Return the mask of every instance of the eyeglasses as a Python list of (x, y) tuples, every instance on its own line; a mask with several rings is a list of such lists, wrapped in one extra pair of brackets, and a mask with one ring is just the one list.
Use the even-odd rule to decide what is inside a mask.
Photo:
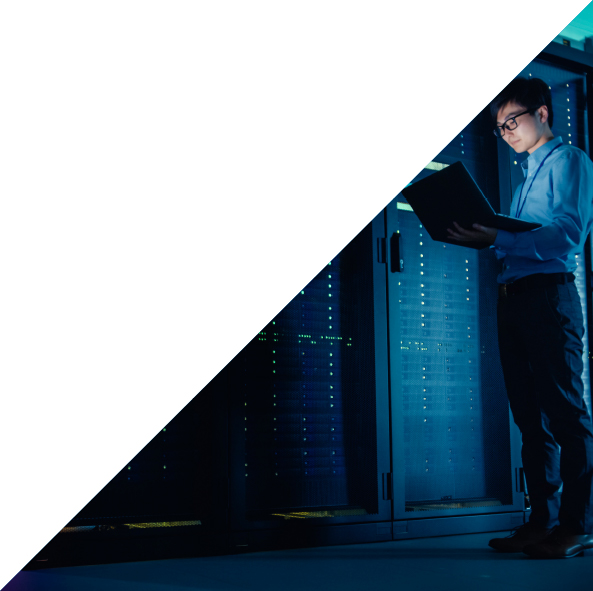
[(528, 113), (533, 113), (533, 110), (528, 110), (508, 119), (503, 125), (497, 126), (493, 131), (494, 135), (498, 138), (503, 138), (505, 131), (505, 129), (510, 131), (515, 129), (518, 125), (516, 118)]

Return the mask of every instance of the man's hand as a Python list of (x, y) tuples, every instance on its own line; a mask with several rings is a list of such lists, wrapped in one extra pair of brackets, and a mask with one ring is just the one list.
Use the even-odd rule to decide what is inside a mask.
[(453, 222), (456, 230), (455, 231), (448, 228), (449, 238), (461, 242), (484, 242), (489, 244), (493, 244), (497, 235), (498, 229), (485, 227), (478, 224), (473, 224), (474, 230), (467, 230), (458, 225), (457, 222)]

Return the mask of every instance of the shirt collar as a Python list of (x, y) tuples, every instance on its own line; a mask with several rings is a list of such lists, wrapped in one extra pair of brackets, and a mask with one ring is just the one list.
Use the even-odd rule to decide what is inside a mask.
[(562, 137), (558, 136), (542, 145), (525, 159), (521, 164), (522, 168), (526, 170), (535, 166), (538, 166), (549, 153), (557, 146), (563, 143)]

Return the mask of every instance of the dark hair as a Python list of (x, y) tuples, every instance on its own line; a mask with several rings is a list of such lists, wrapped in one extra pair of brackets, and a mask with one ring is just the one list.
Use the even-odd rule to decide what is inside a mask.
[(552, 127), (553, 119), (553, 112), (550, 89), (547, 83), (538, 78), (533, 78), (517, 77), (503, 90), (498, 95), (490, 104), (490, 111), (493, 123), (496, 127), (498, 112), (510, 102), (515, 102), (531, 112), (533, 112), (544, 105), (548, 108), (548, 122), (550, 127)]

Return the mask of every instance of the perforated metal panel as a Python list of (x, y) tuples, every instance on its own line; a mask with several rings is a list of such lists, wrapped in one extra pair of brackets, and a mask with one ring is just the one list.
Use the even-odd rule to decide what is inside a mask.
[[(434, 509), (435, 503), (483, 506), (512, 503), (510, 468), (508, 414), (501, 373), (497, 364), (496, 329), (492, 297), (497, 274), (488, 253), (432, 241), (413, 212), (401, 210), (399, 219), (405, 269), (401, 276), (401, 384), (403, 400), (406, 483), (406, 511), (423, 510), (428, 503)], [(507, 482), (506, 494), (497, 486), (493, 488), (488, 472), (493, 471)], [(496, 439), (490, 440), (492, 429), (487, 425), (493, 408), (498, 415)]]
[(368, 226), (302, 290), (238, 356), (236, 367), (241, 374), (236, 393), (243, 400), (245, 514), (248, 520), (298, 519), (324, 517), (362, 516), (377, 513), (378, 496), (374, 326), (372, 229)]
[[(498, 266), (492, 253), (433, 241), (401, 195), (397, 199), (397, 217), (403, 270), (392, 281), (390, 309), (397, 310), (399, 321), (400, 369), (399, 381), (403, 433), (405, 512), (408, 517), (423, 516), (427, 512), (452, 511), (467, 513), (507, 509), (513, 506), (513, 491), (509, 412), (497, 347), (496, 308)], [(494, 208), (498, 207), (497, 164), (495, 138), (486, 138), (482, 130), (488, 129), (485, 115), (471, 123), (415, 180), (458, 160), (464, 162), (487, 196), (491, 196)]]

